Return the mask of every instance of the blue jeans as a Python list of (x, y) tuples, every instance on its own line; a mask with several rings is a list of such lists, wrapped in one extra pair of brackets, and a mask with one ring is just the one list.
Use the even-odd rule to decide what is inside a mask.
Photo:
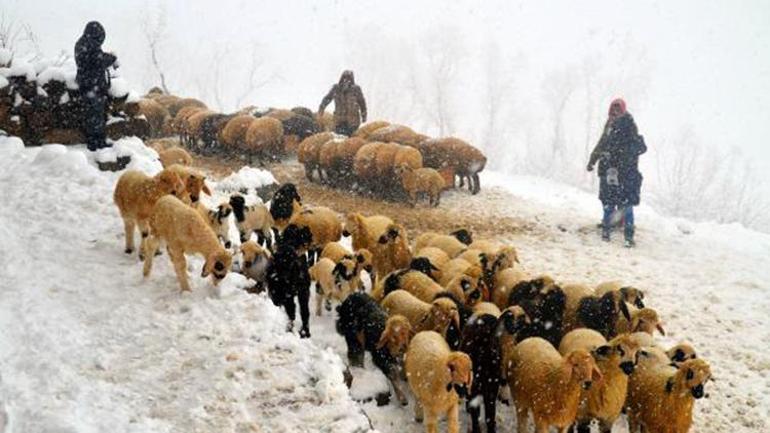
[(633, 238), (634, 224), (634, 219), (633, 206), (629, 205), (624, 208), (619, 208), (613, 205), (603, 206), (603, 217), (602, 222), (604, 231), (608, 233), (613, 225), (612, 218), (616, 211), (623, 211), (624, 227), (624, 231), (626, 239)]

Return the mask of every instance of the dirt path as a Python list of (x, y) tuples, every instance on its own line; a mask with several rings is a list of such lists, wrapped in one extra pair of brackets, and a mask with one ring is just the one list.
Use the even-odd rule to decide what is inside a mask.
[[(442, 204), (437, 208), (428, 208), (425, 202), (420, 202), (414, 209), (405, 203), (388, 201), (366, 197), (353, 192), (339, 190), (308, 181), (305, 176), (303, 166), (293, 160), (267, 166), (279, 182), (292, 182), (297, 185), (304, 201), (311, 204), (327, 206), (341, 213), (356, 212), (385, 215), (404, 225), (411, 236), (426, 231), (448, 232), (460, 228), (468, 228), (475, 236), (487, 238), (510, 237), (525, 233), (531, 234), (542, 230), (538, 223), (525, 219), (520, 215), (498, 215), (493, 204), (498, 200), (505, 200), (510, 206), (511, 196), (502, 194), (494, 189), (484, 189), (477, 195), (472, 197), (467, 190), (454, 190), (445, 192), (442, 197)], [(197, 157), (197, 164), (216, 177), (224, 177), (246, 165), (243, 161), (213, 157)]]

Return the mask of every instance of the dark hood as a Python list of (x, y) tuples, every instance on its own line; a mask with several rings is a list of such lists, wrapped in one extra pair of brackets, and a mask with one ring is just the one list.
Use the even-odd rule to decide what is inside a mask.
[(101, 46), (105, 39), (105, 31), (103, 27), (99, 22), (95, 21), (90, 21), (86, 26), (83, 33), (83, 37), (87, 39), (91, 42), (97, 46)]
[(353, 71), (349, 70), (345, 70), (342, 74), (340, 78), (339, 83), (340, 85), (344, 86), (346, 85), (351, 86), (355, 84)]

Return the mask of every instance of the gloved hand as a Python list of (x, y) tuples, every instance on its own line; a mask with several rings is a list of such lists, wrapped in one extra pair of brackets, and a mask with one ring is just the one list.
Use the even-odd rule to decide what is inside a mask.
[(586, 170), (589, 172), (593, 171), (593, 165), (589, 163), (586, 167)]

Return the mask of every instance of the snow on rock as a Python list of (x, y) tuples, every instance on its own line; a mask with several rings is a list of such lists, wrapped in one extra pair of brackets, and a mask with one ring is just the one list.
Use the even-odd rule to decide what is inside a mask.
[(14, 60), (10, 68), (8, 75), (10, 77), (25, 77), (27, 81), (31, 81), (35, 80), (36, 76), (36, 72), (34, 66), (30, 63), (18, 60)]
[(217, 189), (228, 193), (243, 192), (252, 190), (276, 183), (274, 176), (268, 171), (248, 166), (244, 166), (238, 172), (233, 173), (217, 182)]
[(127, 81), (121, 77), (113, 77), (110, 82), (111, 84), (109, 91), (110, 96), (114, 98), (121, 98), (127, 96), (129, 93), (129, 87)]
[(1, 89), (9, 85), (9, 81), (8, 80), (5, 76), (1, 75), (0, 76), (0, 89)]
[[(241, 290), (246, 278), (231, 274), (217, 286), (200, 277), (202, 258), (188, 257), (192, 293), (180, 293), (174, 271), (165, 254), (156, 258), (152, 275), (144, 280), (137, 256), (123, 254), (123, 227), (111, 198), (119, 173), (94, 171), (91, 152), (87, 156), (82, 146), (22, 148), (16, 139), (0, 138), (0, 189), (4, 201), (0, 209), (0, 286), (0, 418), (7, 418), (7, 432), (116, 432), (120, 433), (231, 432), (364, 432), (370, 429), (367, 417), (350, 397), (342, 379), (343, 363), (337, 353), (285, 331), (287, 317), (264, 295), (250, 295)], [(137, 168), (150, 171), (160, 168), (150, 153), (139, 148), (140, 144), (129, 139), (116, 142), (117, 153), (129, 152)]]
[(37, 76), (37, 83), (42, 86), (42, 85), (46, 84), (52, 80), (63, 82), (67, 82), (67, 73), (64, 68), (55, 66), (50, 66), (40, 72)]

